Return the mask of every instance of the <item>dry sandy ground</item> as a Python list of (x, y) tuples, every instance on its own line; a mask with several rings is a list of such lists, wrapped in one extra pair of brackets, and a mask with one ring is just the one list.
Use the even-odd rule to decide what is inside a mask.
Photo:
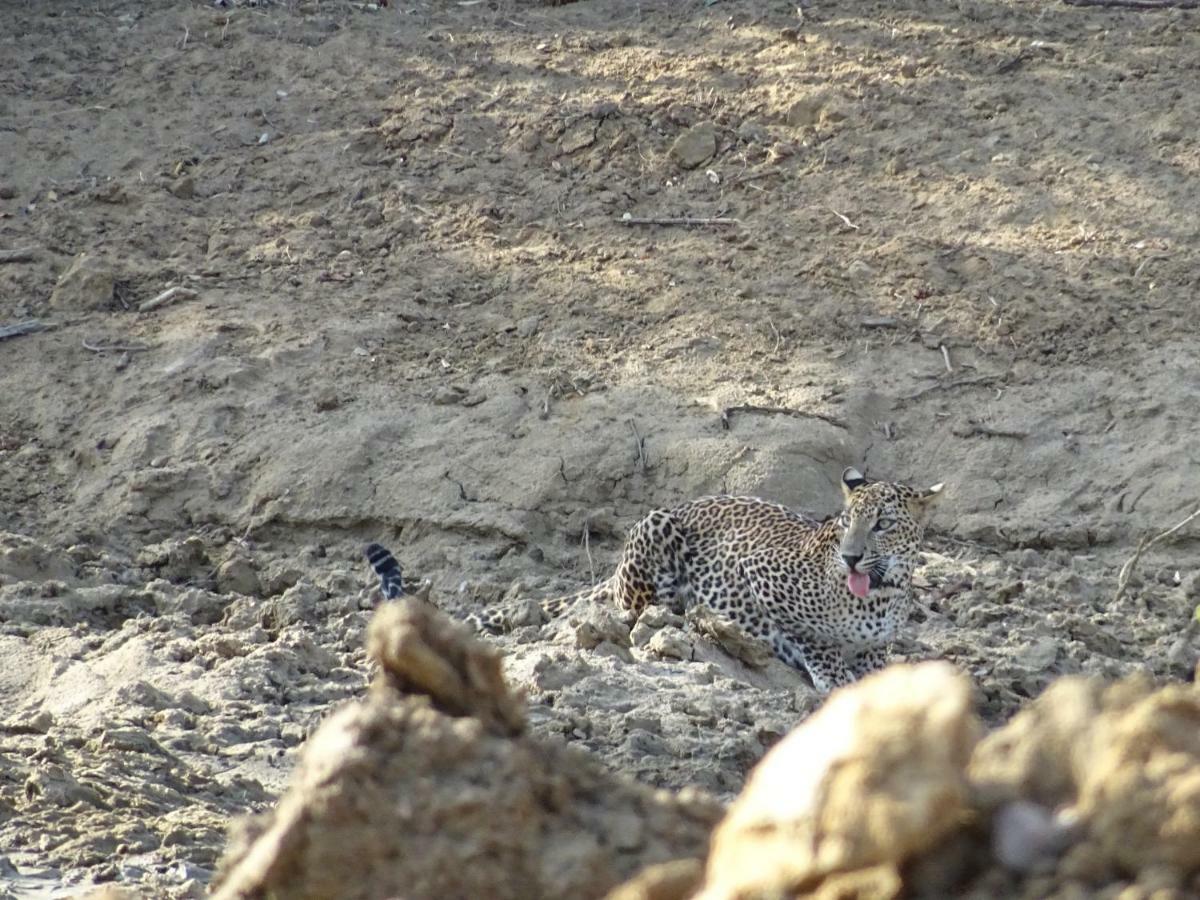
[[(1002, 721), (1060, 673), (1187, 675), (1197, 650), (1182, 633), (1200, 590), (1194, 523), (1150, 550), (1119, 600), (1116, 574), (1142, 537), (1180, 522), (1197, 504), (1195, 423), (1200, 416), (1200, 331), (1195, 314), (1200, 230), (1196, 13), (1081, 9), (1049, 2), (843, 3), (598, 1), (551, 7), (506, 1), (211, 3), (4, 3), (0, 53), (0, 251), (31, 251), (0, 263), (0, 327), (37, 319), (49, 329), (0, 340), (0, 759), (0, 877), (23, 895), (96, 880), (130, 882), (163, 897), (202, 893), (231, 816), (271, 803), (312, 726), (366, 683), (364, 542), (383, 539), (448, 610), (579, 587), (606, 573), (626, 529), (646, 509), (720, 491), (754, 493), (820, 514), (833, 510), (841, 467), (949, 488), (936, 516), (920, 606), (900, 655), (949, 658), (970, 672), (989, 720)], [(650, 784), (736, 793), (753, 762), (817, 703), (798, 674), (743, 669), (683, 626), (661, 621), (657, 643), (623, 657), (565, 620), (505, 638), (513, 678), (530, 690), (533, 729), (578, 743)], [(693, 228), (622, 223), (623, 215), (736, 219)], [(186, 288), (153, 309), (138, 308), (172, 286)]]

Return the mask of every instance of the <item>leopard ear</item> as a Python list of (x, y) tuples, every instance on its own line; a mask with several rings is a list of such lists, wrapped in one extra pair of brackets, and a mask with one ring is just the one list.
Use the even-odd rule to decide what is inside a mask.
[(841, 478), (843, 493), (848, 500), (852, 493), (863, 486), (868, 483), (863, 474), (853, 467), (847, 467), (843, 472)]
[(922, 491), (917, 491), (915, 496), (910, 502), (910, 507), (921, 517), (928, 515), (929, 511), (941, 494), (944, 487), (944, 483), (938, 483)]

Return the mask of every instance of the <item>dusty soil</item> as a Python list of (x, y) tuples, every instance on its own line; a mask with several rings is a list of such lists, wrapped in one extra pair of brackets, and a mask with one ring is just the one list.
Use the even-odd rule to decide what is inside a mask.
[[(6, 3), (0, 56), (0, 251), (30, 251), (0, 265), (0, 326), (37, 320), (49, 328), (0, 340), (0, 840), (0, 878), (24, 895), (113, 880), (168, 897), (203, 893), (232, 815), (267, 807), (285, 784), (306, 734), (368, 681), (362, 642), (370, 604), (360, 546), (382, 539), (453, 613), (516, 596), (579, 588), (605, 573), (627, 528), (645, 509), (719, 491), (754, 493), (817, 513), (832, 511), (841, 467), (949, 488), (936, 514), (920, 604), (900, 656), (950, 659), (971, 674), (985, 720), (1002, 722), (1062, 673), (1187, 677), (1198, 651), (1184, 629), (1200, 593), (1195, 522), (1149, 550), (1119, 600), (1116, 574), (1141, 539), (1178, 523), (1198, 504), (1193, 424), (1200, 416), (1200, 327), (1194, 314), (1200, 232), (1196, 13), (1089, 10), (1050, 3), (918, 2), (770, 3), (583, 2), (560, 7), (509, 3)], [(652, 786), (696, 785), (728, 799), (766, 749), (818, 704), (798, 674), (737, 665), (684, 624), (658, 619), (631, 651), (608, 640), (601, 613), (505, 637), (510, 678), (530, 691), (532, 731), (580, 745)], [(699, 227), (623, 224), (623, 215), (736, 219)], [(172, 286), (185, 288), (152, 309), (139, 308)]]

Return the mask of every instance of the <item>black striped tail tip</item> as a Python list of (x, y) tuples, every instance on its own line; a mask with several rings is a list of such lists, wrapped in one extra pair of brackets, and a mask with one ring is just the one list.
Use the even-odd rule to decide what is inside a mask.
[(401, 566), (390, 551), (379, 543), (371, 543), (365, 547), (364, 553), (373, 570), (380, 577), (380, 591), (385, 599), (396, 599), (405, 593)]

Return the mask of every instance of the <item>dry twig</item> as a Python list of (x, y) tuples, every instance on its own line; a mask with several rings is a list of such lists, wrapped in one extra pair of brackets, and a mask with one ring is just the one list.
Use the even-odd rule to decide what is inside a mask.
[(619, 224), (630, 225), (675, 226), (722, 226), (739, 224), (739, 220), (734, 218), (718, 217), (635, 217), (625, 214), (616, 220)]
[(1165, 9), (1193, 9), (1200, 8), (1200, 0), (1062, 0), (1067, 5), (1086, 7), (1098, 7), (1121, 8), (1143, 11), (1151, 11)]
[(0, 326), (0, 340), (38, 332), (49, 329), (53, 325), (37, 320), (28, 321), (6, 326)]
[(582, 542), (589, 565), (590, 583), (594, 584), (596, 580), (595, 575), (595, 567), (593, 558), (590, 549), (590, 523), (585, 519), (582, 531)]
[(631, 429), (635, 442), (639, 467), (640, 471), (645, 472), (647, 468), (647, 461), (645, 451), (645, 439), (641, 436), (633, 419), (629, 419), (628, 424)]
[(1114, 604), (1118, 603), (1123, 597), (1136, 566), (1143, 554), (1152, 547), (1178, 531), (1200, 516), (1200, 508), (1198, 508), (1174, 526), (1150, 538), (1142, 537), (1139, 541), (1134, 553), (1122, 567), (1118, 576), (1118, 585), (1113, 600)]
[(132, 344), (128, 345), (93, 343), (88, 341), (88, 339), (84, 339), (81, 343), (82, 347), (87, 350), (96, 353), (119, 352), (129, 353), (130, 352), (142, 352), (150, 350), (150, 345), (142, 344)]
[(837, 217), (849, 228), (855, 230), (860, 230), (859, 226), (853, 222), (846, 216), (830, 207), (829, 211)]
[(23, 249), (4, 250), (0, 250), (0, 264), (24, 262), (34, 261), (35, 257), (35, 250), (32, 248), (21, 248)]
[(929, 393), (940, 390), (949, 390), (967, 386), (988, 384), (998, 380), (1002, 377), (998, 375), (986, 375), (977, 377), (961, 379), (951, 382), (940, 382), (906, 396), (898, 398), (902, 401), (910, 401), (921, 397)]
[(156, 296), (139, 304), (137, 308), (139, 312), (152, 311), (178, 299), (190, 299), (198, 296), (197, 292), (191, 289), (180, 286), (174, 286), (162, 292)]
[(752, 413), (774, 415), (783, 415), (795, 418), (811, 418), (820, 420), (843, 430), (848, 430), (847, 424), (836, 418), (822, 413), (804, 411), (783, 407), (776, 407), (745, 404), (725, 408), (721, 413), (721, 422), (723, 429), (727, 430), (731, 428), (730, 418), (735, 413)]
[(978, 435), (992, 437), (1010, 438), (1019, 440), (1028, 437), (1027, 432), (1013, 430), (999, 429), (978, 423), (970, 422), (965, 426), (952, 429), (952, 434), (958, 437), (967, 438)]

